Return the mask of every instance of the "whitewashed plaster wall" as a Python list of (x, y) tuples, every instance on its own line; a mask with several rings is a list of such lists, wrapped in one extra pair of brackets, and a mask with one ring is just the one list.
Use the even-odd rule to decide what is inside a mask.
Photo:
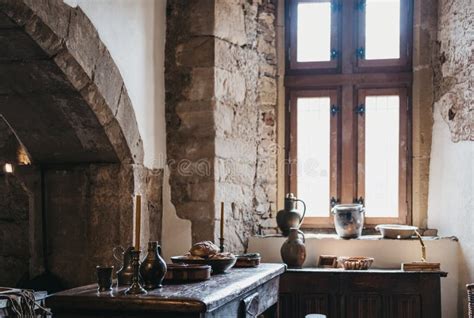
[(101, 39), (107, 47), (119, 69), (123, 78), (134, 109), (145, 151), (144, 164), (150, 168), (163, 168), (165, 163), (165, 130), (164, 107), (164, 63), (165, 25), (165, 0), (65, 0), (65, 2), (73, 6), (79, 6), (85, 13), (97, 29)]
[(163, 216), (162, 243), (163, 253), (166, 258), (187, 251), (191, 243), (191, 226), (189, 221), (178, 218), (174, 207), (171, 203), (168, 169), (166, 163), (166, 136), (164, 84), (164, 60), (166, 29), (166, 0), (64, 0), (64, 2), (74, 7), (78, 6), (82, 9), (97, 29), (101, 39), (108, 49), (120, 71), (134, 108), (137, 121), (144, 147), (144, 165), (150, 168), (164, 169), (163, 200)]
[(440, 0), (438, 15), (438, 35), (439, 53), (434, 86), (436, 98), (433, 109), (434, 121), (432, 139), (428, 209), (428, 222), (430, 228), (439, 228), (439, 235), (456, 235), (459, 239), (460, 250), (459, 255), (458, 308), (459, 316), (467, 316), (467, 301), (465, 285), (474, 282), (474, 124), (474, 8), (473, 0), (460, 0), (456, 1)]
[(458, 309), (461, 318), (463, 311), (466, 316), (466, 284), (474, 281), (474, 172), (474, 142), (466, 141), (455, 143), (451, 141), (451, 136), (448, 126), (441, 117), (438, 104), (434, 110), (434, 118), (432, 152), (431, 157), (428, 211), (428, 219), (429, 227), (438, 229), (440, 235), (456, 235), (459, 240), (459, 255)]

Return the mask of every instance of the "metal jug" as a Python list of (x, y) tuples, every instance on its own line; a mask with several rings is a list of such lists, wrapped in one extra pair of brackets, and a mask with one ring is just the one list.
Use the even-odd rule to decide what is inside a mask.
[[(299, 228), (304, 218), (306, 211), (306, 207), (305, 202), (295, 197), (292, 192), (286, 195), (285, 200), (284, 210), (280, 210), (277, 214), (276, 220), (278, 226), (282, 232), (283, 236), (288, 236), (291, 228)], [(303, 213), (300, 213), (297, 209), (297, 202), (301, 202), (303, 205)]]
[(166, 263), (161, 256), (161, 248), (157, 241), (150, 241), (148, 244), (148, 253), (146, 257), (141, 264), (140, 269), (140, 274), (144, 282), (144, 289), (150, 290), (162, 287), (162, 282), (166, 273), (167, 269)]
[[(117, 278), (119, 286), (128, 286), (132, 284), (132, 278), (134, 273), (132, 265), (132, 252), (134, 249), (134, 247), (128, 247), (125, 251), (122, 246), (118, 246), (113, 249), (113, 255), (116, 260), (121, 264), (122, 264), (121, 268), (117, 272)], [(116, 255), (119, 251), (120, 255)], [(123, 258), (123, 263), (122, 261)]]

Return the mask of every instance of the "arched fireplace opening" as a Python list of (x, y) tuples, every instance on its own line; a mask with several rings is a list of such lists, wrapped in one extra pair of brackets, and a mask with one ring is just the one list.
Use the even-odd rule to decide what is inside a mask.
[[(0, 251), (0, 286), (29, 286), (38, 289), (59, 289), (33, 279), (47, 272), (58, 278), (62, 288), (67, 288), (93, 282), (95, 266), (101, 264), (113, 264), (112, 251), (113, 246), (131, 244), (133, 232), (132, 220), (133, 196), (138, 193), (143, 195), (142, 242), (150, 239), (159, 240), (161, 233), (161, 171), (143, 167), (143, 147), (132, 105), (119, 71), (90, 21), (79, 8), (71, 8), (61, 1), (25, 1), (0, 1), (0, 114), (5, 119), (0, 121), (0, 164), (3, 170), (0, 176), (0, 237), (2, 241)], [(19, 160), (18, 149), (22, 149), (30, 161), (25, 163)], [(9, 164), (14, 171), (4, 170)]]

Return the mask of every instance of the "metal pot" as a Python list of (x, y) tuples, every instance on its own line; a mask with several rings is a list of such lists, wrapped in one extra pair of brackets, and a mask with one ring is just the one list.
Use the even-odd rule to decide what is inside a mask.
[(361, 236), (364, 223), (364, 215), (365, 209), (362, 204), (340, 204), (333, 207), (331, 211), (334, 216), (334, 220), (336, 232), (340, 237), (345, 239), (354, 238)]

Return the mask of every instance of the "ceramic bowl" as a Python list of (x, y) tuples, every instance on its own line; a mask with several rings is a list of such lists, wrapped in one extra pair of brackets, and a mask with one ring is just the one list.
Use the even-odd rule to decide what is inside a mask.
[(199, 264), (210, 265), (212, 269), (212, 274), (224, 273), (235, 265), (237, 259), (235, 257), (231, 258), (219, 259), (190, 259), (185, 256), (171, 256), (171, 262), (179, 264), (179, 263), (192, 264)]
[(411, 238), (414, 234), (415, 236), (415, 231), (418, 230), (418, 227), (414, 226), (394, 224), (380, 224), (382, 225), (378, 225), (374, 228), (379, 231), (381, 231), (380, 232), (384, 238), (397, 239), (406, 239)]

